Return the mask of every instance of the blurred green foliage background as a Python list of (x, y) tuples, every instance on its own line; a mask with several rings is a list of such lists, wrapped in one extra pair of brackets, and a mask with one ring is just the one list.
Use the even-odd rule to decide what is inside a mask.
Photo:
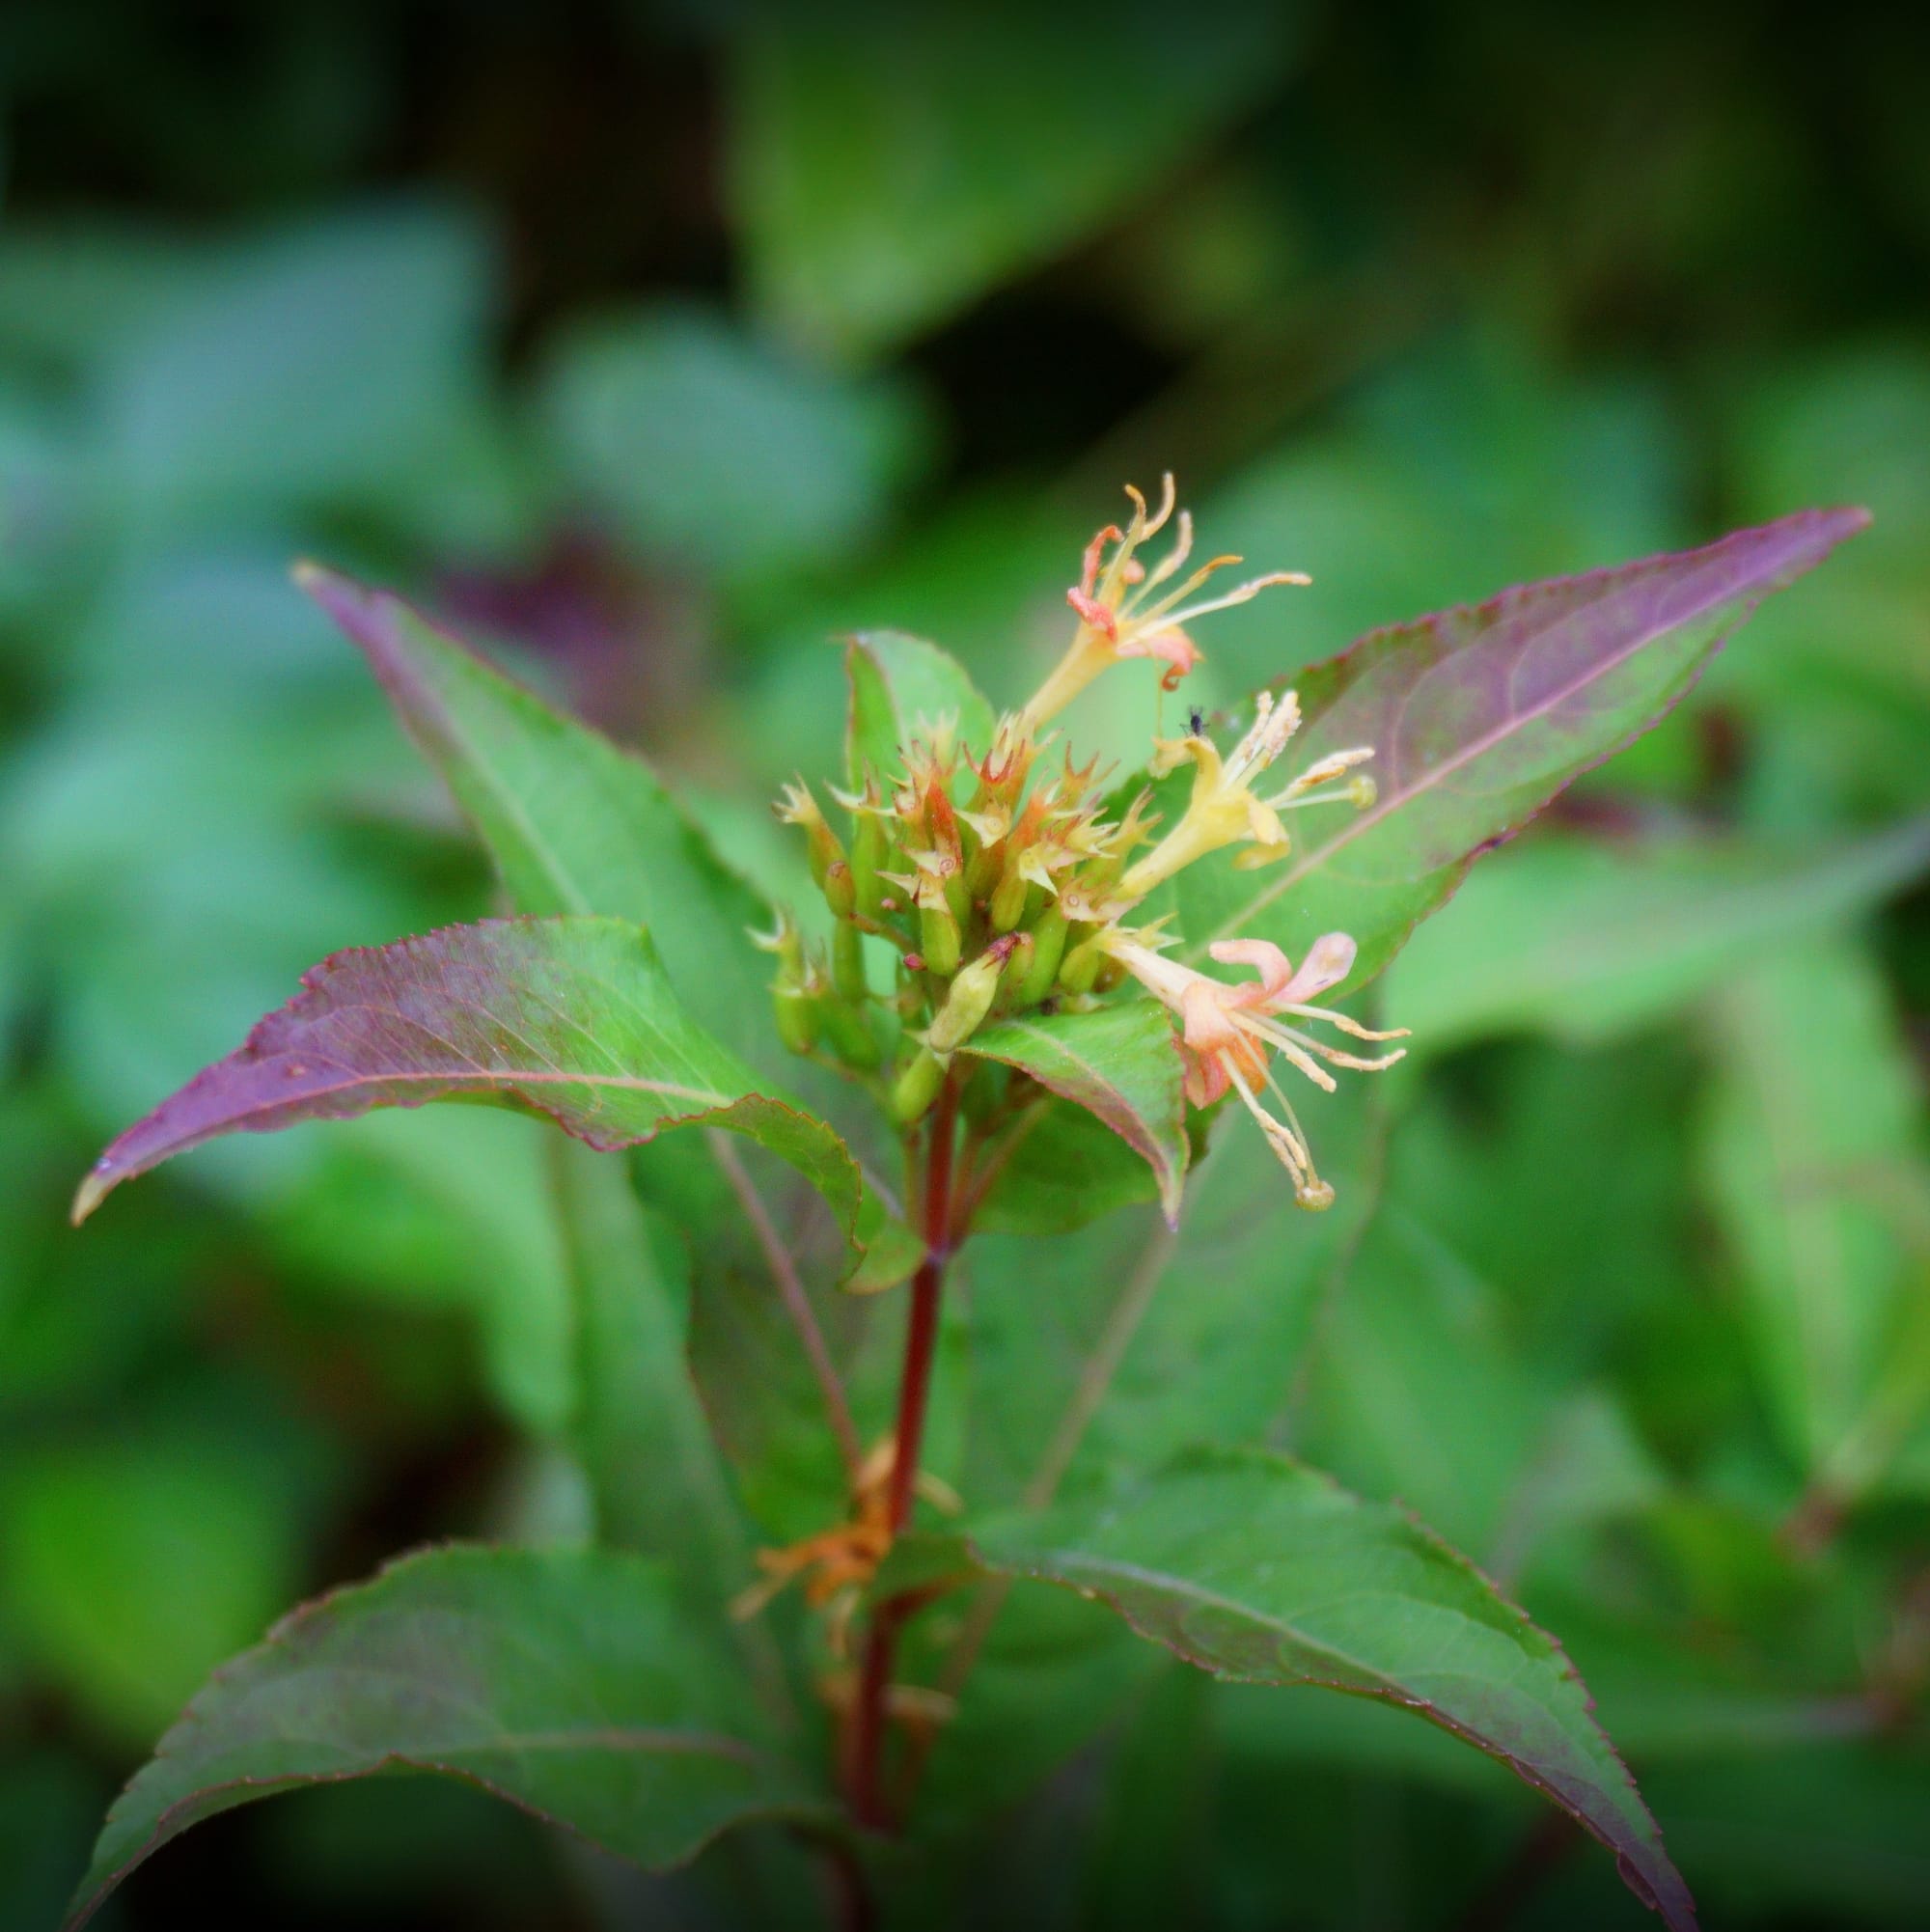
[[(51, 1924), (110, 1795), (207, 1670), (290, 1604), (426, 1537), (571, 1534), (583, 1505), (557, 1439), (572, 1399), (568, 1315), (531, 1128), (465, 1109), (207, 1148), (70, 1235), (65, 1201), (102, 1141), (238, 1036), (318, 956), (486, 910), (487, 877), (352, 654), (286, 581), (304, 551), (400, 585), (695, 788), (741, 863), (781, 883), (789, 861), (759, 802), (786, 774), (832, 767), (843, 703), (832, 631), (885, 622), (933, 635), (1009, 699), (1062, 642), (1077, 548), (1133, 481), (1176, 468), (1209, 543), (1317, 581), (1218, 621), (1196, 687), (1210, 707), (1378, 622), (1824, 501), (1868, 503), (1875, 530), (1755, 621), (1680, 714), (1482, 869), (1390, 976), (1388, 1006), (1418, 1036), (1393, 1096), (1383, 1210), (1300, 1370), (1291, 1443), (1369, 1493), (1401, 1495), (1565, 1638), (1716, 1924), (1918, 1926), (1930, 1918), (1930, 1189), (1922, 1104), (1930, 865), (1930, 17), (1877, 6), (1303, 6), (835, 8), (428, 0), (12, 0), (0, 44), (0, 1927)], [(1049, 1922), (1370, 1928), (1636, 1925), (1640, 1911), (1474, 1754), (1325, 1709), (1175, 1678), (1051, 1801), (1077, 1851)], [(112, 1922), (464, 1927), (719, 1922), (687, 1888), (648, 1888), (463, 1792), (409, 1783), (303, 1796), (207, 1827), (127, 1888)], [(1122, 678), (1073, 720), (1085, 743), (1143, 740), (1147, 693)], [(1169, 1789), (1172, 1731), (1204, 1738), (1211, 1781)]]

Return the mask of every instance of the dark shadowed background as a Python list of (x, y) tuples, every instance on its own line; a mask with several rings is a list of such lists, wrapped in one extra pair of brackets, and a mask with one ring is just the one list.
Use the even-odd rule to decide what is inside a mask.
[[(938, 638), (1008, 700), (1062, 642), (1078, 548), (1133, 482), (1175, 468), (1209, 545), (1316, 578), (1202, 630), (1209, 708), (1379, 622), (1822, 502), (1868, 503), (1876, 528), (1752, 624), (1678, 716), (1481, 870), (1395, 967), (1387, 999), (1418, 1039), (1397, 1090), (1383, 1219), (1307, 1364), (1295, 1443), (1364, 1490), (1405, 1497), (1568, 1639), (1713, 1924), (1773, 1931), (1930, 1922), (1930, 1191), (1920, 1089), (1930, 971), (1930, 14), (1882, 7), (1149, 5), (921, 9), (373, 0), (191, 5), (9, 0), (0, 27), (0, 1928), (50, 1926), (112, 1794), (208, 1670), (294, 1602), (428, 1537), (577, 1533), (567, 1311), (530, 1127), (486, 1114), (400, 1115), (204, 1150), (69, 1234), (65, 1201), (102, 1141), (239, 1036), (321, 954), (485, 911), (486, 873), (353, 655), (286, 580), (305, 552), (401, 586), (694, 787), (740, 862), (778, 882), (792, 863), (760, 803), (786, 775), (831, 766), (843, 706), (833, 631), (888, 622)], [(1115, 1750), (1085, 1754), (1043, 1813), (1078, 1872), (1049, 1922), (1335, 1929), (1639, 1926), (1640, 1910), (1478, 1761), (1275, 1716), (1187, 1679)], [(190, 1835), (114, 1901), (113, 1926), (583, 1928), (731, 1924), (704, 1877), (654, 1888), (463, 1790), (399, 1780), (262, 1806)], [(1210, 1782), (1161, 1789), (1164, 1725), (1212, 1737)], [(1144, 731), (1139, 686), (1080, 714), (1086, 740)]]

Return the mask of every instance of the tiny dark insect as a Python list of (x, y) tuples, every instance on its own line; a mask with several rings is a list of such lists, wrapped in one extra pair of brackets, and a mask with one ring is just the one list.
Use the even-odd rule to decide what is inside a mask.
[(1189, 712), (1190, 734), (1197, 737), (1202, 736), (1204, 731), (1202, 713), (1199, 708), (1196, 707)]

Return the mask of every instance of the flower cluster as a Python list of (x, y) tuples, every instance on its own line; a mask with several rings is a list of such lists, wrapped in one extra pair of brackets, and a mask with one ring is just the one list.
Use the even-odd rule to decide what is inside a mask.
[[(1357, 1057), (1308, 1029), (1312, 1022), (1367, 1042), (1392, 1039), (1310, 1000), (1341, 983), (1354, 964), (1354, 941), (1337, 932), (1317, 940), (1297, 970), (1274, 945), (1251, 939), (1211, 946), (1216, 963), (1255, 967), (1258, 980), (1227, 982), (1162, 956), (1175, 941), (1161, 922), (1135, 924), (1142, 900), (1191, 864), (1230, 846), (1236, 868), (1271, 864), (1291, 849), (1284, 814), (1307, 808), (1371, 805), (1370, 746), (1336, 751), (1281, 783), (1271, 775), (1301, 723), (1296, 695), (1260, 693), (1251, 728), (1225, 755), (1203, 730), (1152, 743), (1150, 779), (1192, 767), (1187, 806), (1162, 837), (1149, 787), (1121, 806), (1057, 743), (1049, 720), (1110, 665), (1140, 657), (1163, 664), (1162, 686), (1171, 691), (1201, 658), (1186, 625), (1278, 584), (1306, 584), (1297, 572), (1255, 577), (1220, 595), (1199, 595), (1212, 575), (1241, 560), (1223, 555), (1188, 571), (1194, 530), (1168, 476), (1156, 512), (1135, 489), (1127, 528), (1104, 527), (1086, 548), (1080, 581), (1066, 593), (1079, 622), (1065, 654), (1027, 704), (1000, 720), (986, 746), (959, 743), (954, 719), (925, 721), (893, 771), (866, 771), (854, 790), (828, 792), (845, 819), (841, 836), (802, 779), (786, 788), (777, 812), (805, 834), (813, 875), (835, 919), (829, 947), (813, 950), (788, 923), (764, 941), (780, 961), (773, 994), (785, 1041), (875, 1083), (900, 1123), (913, 1124), (934, 1101), (953, 1055), (986, 1022), (1038, 1007), (1074, 1008), (1098, 1003), (1132, 980), (1167, 1006), (1178, 1021), (1189, 1100), (1203, 1108), (1235, 1091), (1291, 1177), (1298, 1202), (1318, 1209), (1333, 1200), (1290, 1102), (1270, 1068), (1274, 1055), (1330, 1091), (1334, 1067), (1378, 1071), (1400, 1056)], [(892, 965), (891, 986), (874, 986), (866, 941)], [(1172, 546), (1149, 566), (1141, 551), (1172, 523)]]
[[(1271, 864), (1291, 849), (1283, 815), (1300, 809), (1370, 806), (1369, 746), (1334, 751), (1282, 782), (1272, 775), (1301, 723), (1296, 695), (1259, 694), (1251, 729), (1224, 755), (1193, 712), (1189, 736), (1152, 740), (1149, 781), (1192, 767), (1188, 802), (1162, 836), (1150, 784), (1123, 803), (1056, 743), (1049, 721), (1109, 666), (1136, 657), (1162, 664), (1161, 688), (1172, 692), (1201, 658), (1186, 625), (1300, 575), (1255, 577), (1217, 596), (1197, 594), (1233, 557), (1218, 557), (1188, 572), (1193, 521), (1179, 511), (1172, 545), (1148, 567), (1140, 551), (1175, 517), (1172, 478), (1154, 513), (1135, 489), (1127, 528), (1104, 527), (1086, 548), (1080, 580), (1066, 594), (1079, 622), (1064, 655), (1028, 704), (998, 721), (984, 746), (960, 743), (955, 719), (924, 720), (891, 770), (864, 770), (853, 790), (827, 790), (844, 824), (841, 834), (802, 778), (786, 787), (776, 811), (804, 833), (812, 874), (834, 919), (828, 946), (811, 946), (788, 920), (761, 942), (778, 956), (773, 994), (785, 1042), (868, 1083), (907, 1129), (939, 1100), (953, 1057), (984, 1024), (1009, 1014), (1097, 1006), (1136, 983), (1173, 1014), (1188, 1101), (1203, 1109), (1235, 1092), (1309, 1210), (1335, 1199), (1273, 1064), (1276, 1058), (1330, 1092), (1336, 1068), (1378, 1071), (1401, 1056), (1360, 1057), (1312, 1028), (1378, 1045), (1393, 1038), (1314, 1001), (1343, 982), (1355, 965), (1355, 941), (1337, 931), (1316, 939), (1297, 968), (1275, 944), (1256, 939), (1217, 941), (1206, 950), (1219, 966), (1254, 968), (1255, 978), (1225, 980), (1165, 955), (1176, 942), (1167, 919), (1140, 920), (1142, 901), (1190, 865), (1231, 846), (1236, 868)], [(896, 1533), (885, 1491), (896, 1451), (889, 1445), (854, 1475), (850, 1519), (788, 1548), (760, 1553), (761, 1577), (736, 1607), (749, 1615), (792, 1579), (831, 1616), (835, 1648)], [(1004, 1082), (1002, 1104), (1024, 1111), (1025, 1077), (981, 1065), (958, 1101), (983, 1132), (984, 1081)]]

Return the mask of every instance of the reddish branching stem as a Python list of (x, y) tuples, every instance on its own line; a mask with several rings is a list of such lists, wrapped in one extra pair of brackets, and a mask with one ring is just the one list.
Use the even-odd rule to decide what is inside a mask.
[[(944, 1272), (954, 1238), (952, 1182), (958, 1092), (955, 1078), (948, 1075), (930, 1111), (925, 1141), (921, 1230), (926, 1252), (913, 1281), (895, 1436), (889, 1504), (892, 1532), (900, 1533), (911, 1523), (938, 1330)], [(862, 1824), (888, 1831), (895, 1822), (883, 1787), (883, 1756), (888, 1701), (898, 1629), (916, 1603), (895, 1598), (879, 1606), (866, 1634), (858, 1684), (844, 1741), (844, 1780), (852, 1811)]]

